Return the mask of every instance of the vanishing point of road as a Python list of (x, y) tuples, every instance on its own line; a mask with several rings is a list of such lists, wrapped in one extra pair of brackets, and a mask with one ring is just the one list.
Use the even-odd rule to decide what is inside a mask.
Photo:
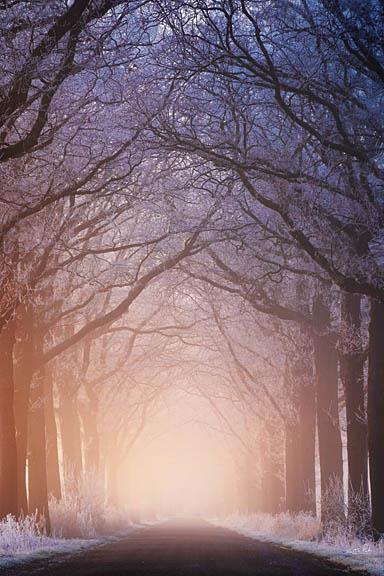
[[(126, 537), (112, 543), (108, 543), (72, 554), (59, 554), (43, 559), (35, 560), (19, 566), (0, 569), (0, 575), (15, 576), (260, 576), (345, 576), (352, 573), (348, 569), (331, 563), (324, 559), (239, 535), (231, 530), (216, 527), (202, 521), (186, 521), (176, 520), (139, 528)], [(353, 576), (361, 576), (367, 573), (354, 571)]]

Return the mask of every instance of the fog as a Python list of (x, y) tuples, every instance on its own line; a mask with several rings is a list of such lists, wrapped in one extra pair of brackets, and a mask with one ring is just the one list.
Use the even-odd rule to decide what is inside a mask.
[(383, 86), (382, 5), (379, 1), (257, 0), (110, 0), (0, 1), (0, 224), (0, 519), (32, 517), (33, 530), (81, 535), (117, 530), (109, 518), (157, 518), (169, 515), (301, 515), (320, 521), (322, 534), (336, 526), (355, 536), (384, 537), (383, 349), (384, 345)]
[(237, 490), (235, 465), (230, 444), (225, 442), (217, 415), (209, 406), (206, 400), (176, 388), (166, 395), (163, 406), (155, 420), (139, 438), (122, 473), (119, 488), (122, 500), (128, 509), (133, 508), (145, 517), (177, 515), (209, 515), (222, 514), (233, 509)]

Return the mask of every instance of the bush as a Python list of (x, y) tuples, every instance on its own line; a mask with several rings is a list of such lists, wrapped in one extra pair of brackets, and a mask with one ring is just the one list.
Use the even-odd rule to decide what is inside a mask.
[(57, 541), (48, 537), (42, 532), (41, 527), (36, 515), (28, 516), (17, 520), (9, 514), (6, 518), (0, 521), (0, 555), (11, 555), (23, 552), (30, 552), (34, 550), (57, 545)]
[(302, 512), (298, 514), (281, 513), (274, 515), (263, 513), (257, 513), (246, 516), (236, 514), (229, 517), (224, 520), (224, 524), (229, 527), (249, 529), (253, 532), (261, 536), (275, 537), (285, 539), (312, 540), (319, 538), (321, 531), (321, 525), (319, 520), (311, 514)]
[(127, 512), (118, 510), (105, 504), (105, 500), (99, 483), (94, 476), (85, 474), (77, 483), (73, 482), (68, 486), (62, 499), (58, 500), (52, 498), (49, 505), (53, 535), (62, 538), (90, 538), (126, 529), (131, 524)]
[(372, 535), (370, 529), (370, 510), (369, 499), (362, 492), (350, 493), (348, 503), (345, 499), (345, 496), (342, 484), (338, 481), (334, 481), (330, 485), (323, 499), (323, 503), (326, 508), (324, 515), (323, 513), (322, 539), (326, 542), (343, 546), (351, 542), (358, 540), (362, 542), (370, 540)]

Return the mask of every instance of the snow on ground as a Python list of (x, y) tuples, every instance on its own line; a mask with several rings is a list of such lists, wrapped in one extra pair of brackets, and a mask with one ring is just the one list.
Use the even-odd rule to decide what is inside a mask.
[(341, 532), (320, 538), (320, 523), (318, 519), (308, 514), (303, 513), (295, 515), (284, 513), (273, 516), (266, 514), (254, 514), (249, 516), (233, 515), (226, 518), (215, 519), (215, 524), (232, 529), (241, 534), (297, 550), (318, 555), (357, 570), (365, 570), (376, 576), (384, 576), (384, 539), (377, 543), (368, 540), (364, 541), (349, 538)]
[(11, 516), (9, 516), (0, 522), (0, 568), (10, 567), (36, 559), (49, 557), (57, 554), (68, 553), (77, 553), (87, 548), (114, 541), (139, 528), (142, 525), (130, 523), (126, 520), (124, 528), (120, 523), (120, 529), (109, 535), (99, 535), (93, 534), (90, 536), (79, 538), (67, 538), (55, 536), (50, 537), (41, 532), (35, 517), (29, 516), (17, 521)]
[(86, 540), (76, 539), (67, 539), (51, 538), (44, 536), (33, 538), (24, 538), (22, 542), (19, 541), (15, 548), (15, 541), (8, 549), (6, 545), (0, 544), (0, 568), (13, 567), (37, 559), (44, 559), (57, 554), (68, 553), (75, 553), (90, 547), (99, 545), (108, 540), (107, 538), (97, 539), (95, 538)]
[(84, 474), (80, 481), (72, 486), (72, 490), (67, 490), (62, 499), (58, 500), (51, 498), (49, 504), (51, 527), (51, 535), (47, 536), (41, 523), (35, 514), (17, 520), (11, 515), (0, 521), (0, 567), (9, 566), (39, 558), (43, 558), (62, 553), (75, 553), (87, 548), (95, 546), (118, 539), (143, 526), (139, 514), (106, 504), (98, 483), (92, 476)]

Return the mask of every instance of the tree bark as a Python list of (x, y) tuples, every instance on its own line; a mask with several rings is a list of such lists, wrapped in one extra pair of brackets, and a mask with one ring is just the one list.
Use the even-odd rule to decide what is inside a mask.
[(302, 382), (299, 392), (299, 414), (301, 431), (301, 435), (299, 447), (301, 456), (302, 473), (301, 478), (302, 495), (301, 508), (304, 511), (316, 514), (316, 470), (315, 472), (316, 462), (315, 454), (316, 436), (316, 412), (315, 389), (313, 378), (313, 373), (312, 362), (310, 359), (307, 374), (309, 379)]
[(48, 488), (48, 494), (51, 495), (57, 499), (61, 499), (61, 485), (58, 452), (57, 427), (54, 404), (53, 391), (52, 371), (49, 365), (47, 366), (44, 385), (45, 391), (45, 400), (44, 407), (45, 411), (46, 433), (47, 482)]
[(368, 395), (368, 437), (372, 516), (372, 525), (375, 537), (379, 537), (384, 534), (384, 439), (383, 428), (384, 406), (384, 304), (372, 299), (371, 306), (371, 313), (369, 331), (369, 346)]
[(352, 519), (358, 511), (355, 507), (360, 505), (360, 500), (367, 503), (369, 498), (368, 487), (368, 454), (364, 383), (364, 358), (361, 341), (361, 316), (360, 309), (361, 295), (343, 294), (342, 314), (346, 330), (346, 334), (342, 342), (341, 365), (341, 371), (346, 403), (348, 471), (348, 510)]
[(17, 516), (18, 511), (17, 498), (17, 463), (16, 434), (14, 414), (14, 388), (13, 365), (13, 349), (15, 338), (15, 330), (13, 321), (9, 321), (7, 325), (3, 328), (0, 334), (0, 448), (0, 519), (10, 514)]
[(262, 511), (266, 513), (275, 514), (281, 512), (284, 507), (283, 503), (285, 494), (285, 489), (283, 480), (284, 476), (284, 467), (281, 455), (283, 445), (279, 443), (284, 440), (273, 425), (266, 425), (265, 442), (263, 446), (261, 489), (262, 499)]
[(285, 469), (286, 491), (286, 506), (288, 510), (294, 513), (305, 511), (316, 514), (315, 489), (315, 443), (316, 421), (315, 389), (313, 380), (312, 353), (312, 346), (308, 347), (308, 337), (302, 339), (303, 346), (299, 346), (299, 356), (294, 363), (292, 371), (293, 398), (295, 414), (286, 424), (285, 431)]
[(83, 467), (82, 461), (80, 420), (77, 405), (77, 392), (64, 383), (59, 389), (59, 416), (63, 459), (64, 479), (64, 485), (66, 489), (77, 489), (80, 480)]
[(46, 460), (46, 437), (45, 433), (44, 394), (44, 369), (41, 369), (34, 374), (31, 389), (29, 421), (28, 454), (28, 477), (29, 509), (30, 513), (37, 513), (39, 518), (44, 521), (44, 526), (47, 533), (50, 534), (50, 523), (48, 503), (47, 471)]
[(80, 415), (83, 426), (83, 442), (84, 464), (84, 469), (97, 475), (99, 468), (99, 450), (98, 417), (98, 403), (96, 395), (88, 393), (88, 397), (86, 401), (80, 403), (79, 410)]
[(297, 420), (286, 424), (285, 429), (285, 487), (286, 509), (292, 513), (296, 513), (302, 510), (302, 499), (304, 495), (301, 489), (302, 468), (301, 451), (299, 448), (301, 436), (300, 422)]
[(16, 340), (14, 350), (15, 361), (14, 366), (15, 390), (15, 397), (14, 401), (16, 434), (18, 473), (18, 510), (19, 514), (28, 514), (28, 505), (26, 479), (27, 446), (28, 440), (28, 414), (31, 382), (33, 371), (33, 351), (34, 347), (33, 330), (33, 312), (31, 306), (20, 305), (17, 313), (16, 322)]
[[(317, 333), (314, 337), (314, 348), (316, 375), (316, 397), (321, 483), (321, 509), (322, 521), (324, 526), (344, 514), (343, 497), (343, 468), (341, 435), (339, 423), (338, 384), (338, 367), (335, 336), (330, 332), (330, 310), (322, 297), (318, 296), (313, 302), (313, 317), (316, 324)], [(332, 510), (329, 508), (332, 500)], [(335, 491), (340, 492), (336, 496)]]
[[(28, 435), (28, 479), (29, 509), (30, 513), (37, 513), (40, 521), (43, 521), (43, 527), (48, 535), (51, 531), (48, 502), (47, 468), (46, 447), (45, 400), (45, 367), (40, 367), (34, 374), (31, 385), (29, 418)], [(42, 354), (43, 344), (43, 336), (35, 324), (34, 339), (35, 343), (34, 350), (35, 358)]]

